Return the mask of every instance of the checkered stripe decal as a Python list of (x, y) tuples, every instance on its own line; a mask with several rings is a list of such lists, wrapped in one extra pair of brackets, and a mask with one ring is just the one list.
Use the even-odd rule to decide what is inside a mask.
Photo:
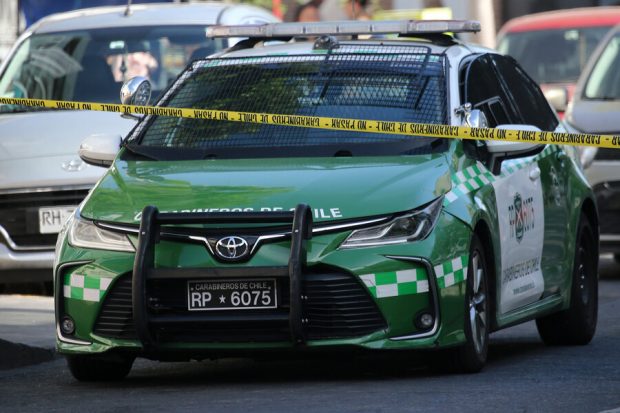
[(65, 275), (64, 284), (64, 297), (69, 298), (95, 302), (99, 302), (103, 297), (113, 278), (97, 278), (73, 273)]
[(469, 256), (468, 255), (464, 255), (435, 266), (434, 268), (439, 288), (446, 288), (466, 280), (467, 278), (467, 268)]
[(523, 168), (532, 162), (537, 161), (557, 151), (556, 145), (548, 145), (543, 151), (534, 158), (525, 160), (521, 159), (517, 159), (507, 160), (502, 163), (502, 170), (499, 176), (493, 175), (484, 165), (479, 162), (475, 165), (471, 166), (452, 175), (452, 189), (445, 195), (444, 206), (453, 202), (459, 197), (467, 194), (493, 182), (510, 175)]
[(425, 270), (421, 269), (404, 270), (361, 275), (360, 278), (368, 288), (374, 298), (381, 298), (399, 296), (403, 295), (421, 293), (429, 291), (428, 277)]
[(481, 163), (477, 163), (477, 164), (460, 171), (453, 175), (452, 176), (452, 190), (447, 193), (444, 200), (448, 203), (455, 201), (460, 196), (465, 195), (495, 181), (497, 177), (487, 170)]

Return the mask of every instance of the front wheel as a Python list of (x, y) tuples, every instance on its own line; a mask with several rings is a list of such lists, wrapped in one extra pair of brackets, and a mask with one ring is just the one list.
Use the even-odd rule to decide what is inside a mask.
[(484, 247), (476, 235), (474, 235), (471, 242), (467, 273), (465, 304), (465, 312), (464, 329), (467, 342), (456, 350), (456, 366), (458, 370), (467, 373), (477, 373), (484, 367), (487, 359), (489, 335), (489, 311), (488, 284), (487, 280), (488, 272)]
[(117, 355), (113, 356), (85, 355), (71, 355), (66, 357), (69, 369), (76, 380), (83, 381), (112, 381), (121, 380), (125, 378), (131, 370), (133, 364), (134, 358)]
[(539, 334), (545, 344), (550, 345), (584, 345), (589, 343), (593, 337), (596, 329), (598, 305), (598, 282), (596, 249), (594, 246), (596, 241), (594, 233), (586, 217), (582, 213), (577, 232), (576, 246), (572, 276), (572, 283), (570, 300), (570, 307), (566, 310), (537, 319), (536, 322)]

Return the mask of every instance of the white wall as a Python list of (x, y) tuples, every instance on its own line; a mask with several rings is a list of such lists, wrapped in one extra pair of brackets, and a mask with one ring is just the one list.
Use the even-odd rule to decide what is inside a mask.
[(18, 4), (17, 0), (0, 0), (0, 61), (4, 60), (10, 48), (13, 44), (17, 37), (18, 27)]

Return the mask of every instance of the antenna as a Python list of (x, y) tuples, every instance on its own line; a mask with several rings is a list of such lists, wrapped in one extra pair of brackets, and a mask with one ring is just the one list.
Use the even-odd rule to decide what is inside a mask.
[(132, 0), (128, 0), (127, 5), (127, 6), (124, 12), (124, 16), (128, 16), (131, 15), (131, 4)]
[(351, 0), (351, 12), (352, 18), (353, 20), (357, 20), (355, 5), (355, 1), (357, 0)]

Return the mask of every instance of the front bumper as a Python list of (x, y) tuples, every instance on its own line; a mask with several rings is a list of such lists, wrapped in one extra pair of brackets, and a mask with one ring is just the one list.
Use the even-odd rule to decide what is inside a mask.
[[(181, 249), (173, 242), (158, 239), (158, 231), (142, 230), (135, 261), (132, 254), (106, 252), (104, 260), (101, 253), (73, 249), (65, 243), (56, 276), (57, 320), (67, 315), (75, 319), (77, 328), (73, 335), (63, 337), (59, 330), (58, 350), (64, 353), (94, 353), (111, 350), (133, 351), (146, 357), (166, 359), (176, 354), (191, 358), (213, 357), (219, 354), (292, 349), (352, 346), (373, 349), (425, 348), (456, 345), (464, 340), (463, 327), (464, 312), (463, 297), (467, 261), (461, 258), (468, 250), (471, 234), (468, 227), (448, 214), (443, 214), (435, 231), (426, 240), (410, 244), (341, 250), (337, 248), (349, 231), (304, 238), (313, 230), (304, 213), (298, 211), (287, 218), (293, 225), (290, 239), (262, 246), (259, 251), (248, 263), (232, 265), (204, 261), (205, 247), (198, 245), (184, 245)], [(277, 278), (281, 305), (275, 310), (194, 313), (187, 311), (187, 279), (265, 277)], [(423, 311), (433, 313), (435, 324), (425, 329), (415, 324), (416, 317)], [(169, 214), (160, 214), (148, 225), (149, 214), (143, 214), (142, 228), (156, 228), (167, 219)], [(458, 236), (463, 240), (446, 249), (445, 242)], [(82, 291), (71, 286), (74, 279), (81, 279)], [(157, 260), (154, 253), (158, 241)]]
[(49, 231), (41, 231), (39, 227), (39, 209), (44, 208), (64, 207), (79, 204), (87, 194), (89, 186), (80, 185), (76, 186), (65, 186), (43, 187), (16, 189), (6, 189), (0, 190), (0, 283), (8, 283), (52, 281), (52, 271), (54, 259), (54, 248), (57, 238), (57, 234)]
[(15, 251), (3, 244), (0, 244), (0, 283), (20, 283), (31, 282), (52, 281), (52, 270), (54, 258), (54, 250), (44, 251)]
[(592, 188), (596, 197), (600, 221), (602, 224), (600, 228), (600, 244), (601, 252), (611, 252), (616, 253), (620, 252), (620, 180), (611, 180), (597, 184)]

